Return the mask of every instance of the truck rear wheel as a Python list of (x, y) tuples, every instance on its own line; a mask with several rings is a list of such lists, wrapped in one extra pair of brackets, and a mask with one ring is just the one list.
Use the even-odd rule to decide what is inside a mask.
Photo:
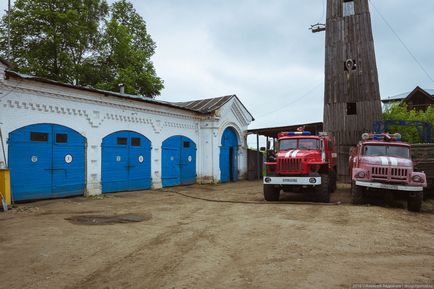
[(420, 212), (421, 210), (422, 203), (423, 199), (423, 193), (422, 191), (420, 192), (416, 192), (412, 193), (415, 195), (411, 196), (409, 194), (407, 201), (407, 207), (408, 211), (416, 212)]
[(329, 175), (327, 174), (320, 174), (321, 180), (321, 185), (320, 185), (316, 187), (317, 199), (319, 202), (328, 203), (330, 200), (330, 194)]
[(354, 181), (351, 184), (351, 190), (352, 200), (352, 204), (354, 204), (358, 205), (363, 204), (366, 202), (364, 194), (364, 188), (360, 186), (357, 186)]
[(264, 184), (263, 186), (264, 198), (267, 201), (279, 201), (280, 193), (280, 187), (276, 187), (272, 185), (268, 185)]

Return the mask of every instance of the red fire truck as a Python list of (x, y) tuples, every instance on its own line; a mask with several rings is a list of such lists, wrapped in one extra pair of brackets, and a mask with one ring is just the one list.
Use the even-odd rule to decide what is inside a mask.
[(316, 195), (316, 199), (321, 202), (329, 202), (330, 197), (330, 193), (336, 189), (336, 159), (337, 155), (334, 151), (334, 138), (326, 133), (321, 133), (318, 135), (313, 135), (309, 132), (305, 131), (299, 131), (295, 132), (283, 132), (278, 134), (278, 144), (277, 151), (273, 160), (265, 162), (266, 170), (266, 174), (263, 178), (263, 188), (265, 201), (279, 201), (280, 190), (296, 192), (312, 192)]

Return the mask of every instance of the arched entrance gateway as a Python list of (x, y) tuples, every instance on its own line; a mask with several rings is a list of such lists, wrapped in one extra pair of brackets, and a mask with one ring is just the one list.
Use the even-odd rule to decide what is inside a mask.
[(144, 190), (151, 188), (151, 144), (150, 140), (141, 134), (133, 131), (118, 131), (104, 137), (102, 143), (102, 193), (125, 191)]
[(45, 123), (25, 126), (9, 133), (9, 165), (11, 173), (11, 184), (14, 201), (54, 198), (81, 195), (84, 193), (85, 185), (85, 148), (86, 138), (71, 128), (56, 124)]
[(239, 180), (238, 179), (238, 133), (231, 127), (227, 127), (224, 131), (222, 135), (220, 151), (220, 170), (221, 174), (220, 179), (222, 183), (230, 182)]
[(165, 187), (193, 184), (196, 182), (196, 145), (188, 136), (171, 136), (162, 143), (162, 186)]

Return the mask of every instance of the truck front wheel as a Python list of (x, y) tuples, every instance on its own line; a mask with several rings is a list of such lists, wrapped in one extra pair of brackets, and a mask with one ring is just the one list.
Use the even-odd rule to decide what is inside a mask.
[(422, 204), (423, 198), (423, 194), (422, 190), (421, 192), (417, 191), (419, 192), (414, 192), (409, 195), (408, 198), (407, 203), (407, 207), (408, 211), (416, 212), (420, 212)]
[(321, 180), (321, 185), (320, 185), (316, 187), (317, 199), (320, 202), (324, 203), (328, 203), (330, 200), (330, 194), (329, 175), (327, 174), (320, 174)]
[(280, 187), (276, 187), (272, 185), (268, 185), (264, 184), (263, 189), (264, 195), (264, 199), (267, 201), (279, 201), (280, 193)]
[(363, 204), (366, 202), (364, 194), (364, 188), (360, 186), (357, 186), (354, 181), (351, 184), (351, 190), (352, 200), (352, 204), (354, 204), (358, 205)]

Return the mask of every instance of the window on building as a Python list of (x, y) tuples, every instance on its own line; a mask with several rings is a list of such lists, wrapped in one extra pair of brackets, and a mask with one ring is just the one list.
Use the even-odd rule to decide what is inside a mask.
[(344, 0), (343, 3), (343, 17), (345, 17), (355, 15), (354, 0)]
[(140, 138), (132, 138), (131, 141), (131, 145), (134, 146), (140, 146)]
[(357, 107), (356, 103), (352, 103), (354, 102), (350, 103), (347, 103), (347, 115), (356, 115), (357, 113)]
[(67, 143), (67, 134), (56, 134), (56, 143)]
[(189, 148), (190, 146), (190, 142), (186, 141), (183, 142), (183, 147), (185, 148)]
[(120, 145), (126, 145), (127, 143), (127, 138), (122, 137), (118, 137), (117, 140), (117, 144)]
[(48, 133), (32, 132), (30, 134), (30, 139), (31, 141), (46, 142), (48, 141)]

